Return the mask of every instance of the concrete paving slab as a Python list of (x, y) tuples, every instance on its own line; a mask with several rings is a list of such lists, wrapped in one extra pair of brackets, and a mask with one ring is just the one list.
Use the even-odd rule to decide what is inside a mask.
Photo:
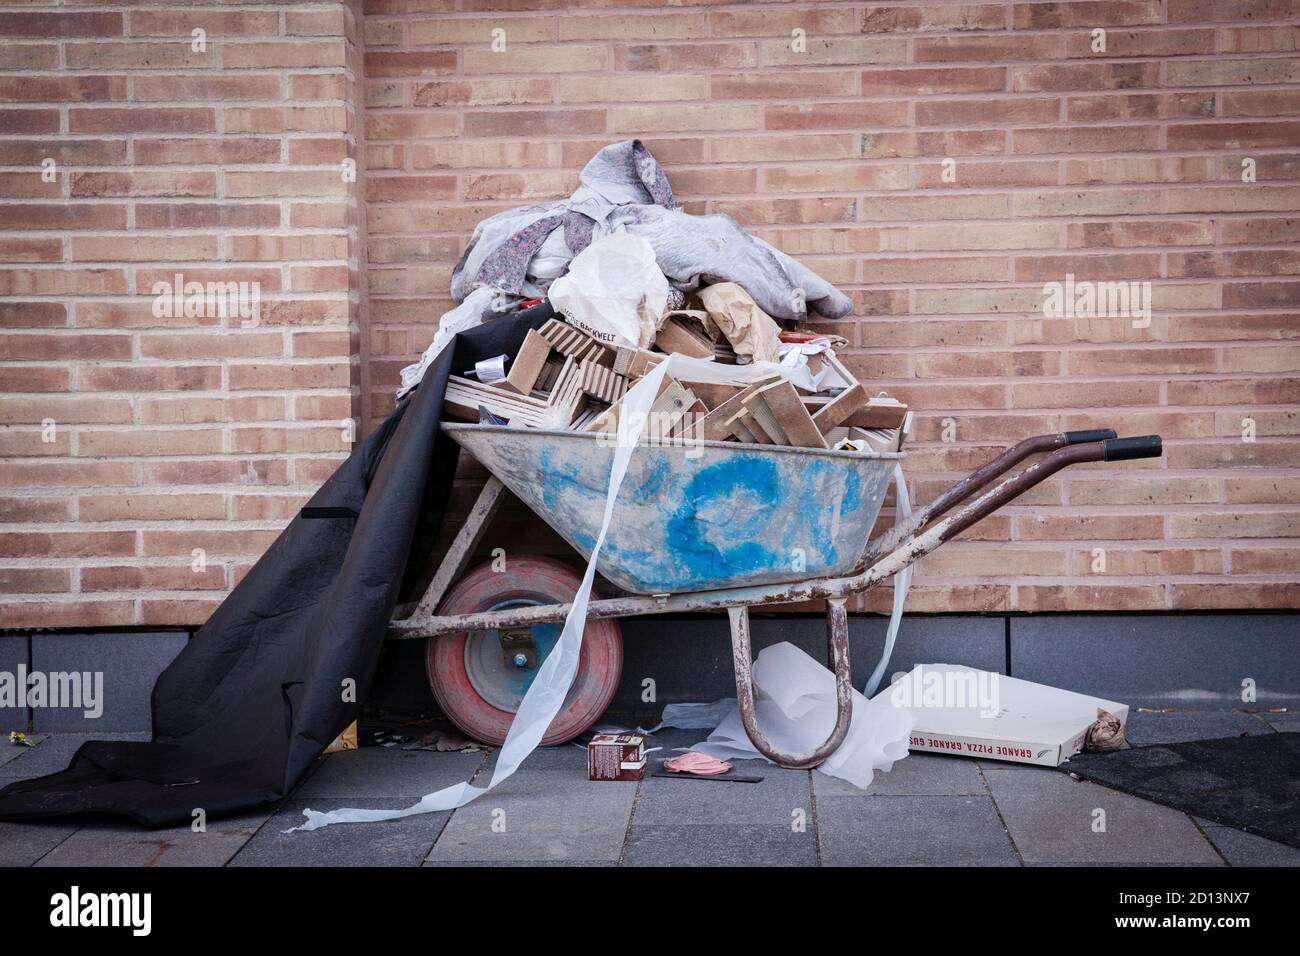
[[(1178, 863), (1220, 865), (1222, 860), (1186, 814), (1074, 778), (1051, 768), (979, 762), (999, 810), (1024, 861), (1087, 864), (1112, 862), (1139, 865), (1160, 865)], [(1102, 819), (1096, 811), (1104, 811), (1104, 832), (1093, 831), (1094, 822)]]
[(1233, 866), (1263, 867), (1300, 866), (1300, 850), (1293, 847), (1196, 817), (1206, 836), (1228, 863)]
[[(546, 771), (567, 772), (584, 780), (587, 776), (587, 751), (585, 745), (564, 744), (550, 747), (540, 747), (527, 757), (521, 769), (529, 771)], [(494, 751), (483, 764), (489, 773), (496, 759)]]
[(1178, 711), (1170, 713), (1143, 711), (1131, 712), (1126, 727), (1126, 738), (1133, 747), (1206, 739), (1270, 733), (1275, 731), (1269, 725), (1252, 714), (1230, 711)]
[[(806, 821), (812, 818), (812, 797), (808, 771), (784, 770), (763, 760), (737, 760), (732, 763), (737, 773), (764, 778), (757, 784), (733, 783), (702, 779), (671, 779), (647, 775), (642, 783), (635, 814), (636, 825), (767, 824), (788, 827), (797, 811)], [(661, 762), (659, 753), (648, 760), (648, 770), (658, 770)]]
[[(0, 772), (19, 758), (26, 755), (35, 748), (20, 744), (12, 744), (8, 742), (7, 733), (0, 737)], [(29, 741), (33, 744), (38, 745), (46, 739), (48, 734), (26, 734)]]
[(645, 825), (637, 823), (631, 829), (624, 861), (624, 866), (784, 866), (817, 866), (816, 841), (811, 825), (803, 832), (793, 832), (790, 825), (733, 824)]
[(76, 832), (78, 824), (56, 821), (27, 823), (0, 822), (0, 867), (26, 867), (32, 865)]
[(117, 867), (224, 866), (270, 816), (266, 813), (254, 813), (208, 823), (204, 832), (194, 832), (189, 825), (153, 831), (128, 823), (97, 822), (84, 826), (40, 859), (36, 866), (99, 867)]
[(495, 790), (456, 811), (427, 858), (432, 862), (489, 861), (615, 861), (620, 858), (637, 789), (636, 782), (589, 781), (566, 771), (522, 770)]
[(1018, 866), (1020, 861), (989, 796), (947, 796), (879, 795), (818, 798), (817, 821), (823, 866), (944, 865)]
[(976, 761), (968, 758), (926, 753), (914, 753), (895, 763), (889, 772), (877, 771), (867, 790), (861, 790), (848, 782), (816, 771), (812, 773), (813, 790), (818, 799), (824, 797), (870, 795), (980, 795), (988, 793)]
[(469, 780), (483, 763), (487, 755), (479, 753), (408, 751), (399, 748), (363, 747), (356, 750), (328, 755), (316, 770), (294, 794), (294, 798), (337, 799), (400, 797), (419, 797), (441, 788)]
[[(450, 817), (450, 812), (423, 814), (399, 820), (367, 824), (340, 824), (313, 831), (282, 832), (303, 823), (303, 809), (327, 810), (337, 808), (317, 801), (292, 800), (285, 803), (234, 856), (229, 866), (324, 866), (335, 867), (358, 866), (419, 866)], [(412, 800), (401, 798), (349, 800), (350, 805), (364, 809), (400, 809), (410, 805)], [(364, 886), (354, 889), (364, 893)]]
[(32, 728), (39, 731), (72, 732), (99, 735), (109, 732), (151, 731), (151, 692), (158, 676), (188, 642), (186, 632), (123, 633), (88, 634), (34, 634), (31, 641), (32, 670), (47, 673), (102, 673), (102, 713), (97, 717), (86, 717), (84, 707), (57, 708), (53, 707), (32, 708)]
[(426, 860), (421, 866), (436, 868), (489, 868), (508, 867), (551, 868), (572, 867), (579, 868), (602, 867), (619, 867), (619, 861), (587, 861), (565, 860), (539, 861), (466, 861), (450, 862)]

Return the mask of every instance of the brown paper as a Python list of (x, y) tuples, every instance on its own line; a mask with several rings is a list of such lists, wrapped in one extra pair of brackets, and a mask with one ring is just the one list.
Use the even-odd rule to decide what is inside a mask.
[(753, 361), (778, 362), (778, 338), (780, 330), (775, 321), (761, 310), (745, 290), (736, 283), (721, 283), (701, 288), (697, 293), (709, 316), (738, 355)]

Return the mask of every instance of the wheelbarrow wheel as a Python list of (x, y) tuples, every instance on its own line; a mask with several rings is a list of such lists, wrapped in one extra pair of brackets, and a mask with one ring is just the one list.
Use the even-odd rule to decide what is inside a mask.
[[(496, 745), (503, 743), (522, 698), (559, 638), (563, 625), (556, 623), (504, 634), (495, 630), (454, 633), (426, 639), (426, 671), (431, 690), (446, 716), (464, 733), (479, 741)], [(473, 569), (456, 583), (437, 612), (442, 615), (461, 614), (528, 606), (567, 603), (575, 596), (581, 582), (579, 575), (560, 561), (528, 556), (508, 559), (505, 570), (494, 570), (490, 561)], [(591, 727), (606, 709), (618, 685), (622, 666), (622, 642), (620, 626), (613, 620), (593, 620), (586, 624), (576, 677), (562, 707), (540, 743), (548, 746), (569, 741)]]

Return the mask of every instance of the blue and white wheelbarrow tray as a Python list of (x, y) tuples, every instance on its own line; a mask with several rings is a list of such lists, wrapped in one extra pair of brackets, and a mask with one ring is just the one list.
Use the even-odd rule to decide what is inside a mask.
[[(887, 579), (1069, 464), (1160, 457), (1160, 436), (1118, 438), (1108, 429), (1037, 436), (1013, 446), (871, 541), (870, 537), (896, 464), (904, 455), (832, 451), (730, 442), (642, 443), (633, 452), (596, 570), (622, 593), (590, 600), (578, 678), (542, 743), (570, 740), (594, 724), (611, 699), (621, 673), (622, 649), (617, 617), (722, 610), (729, 612), (739, 710), (754, 747), (784, 768), (813, 768), (838, 748), (850, 727), (851, 691), (846, 598)], [(599, 532), (615, 448), (611, 440), (591, 433), (445, 423), (442, 428), (492, 473), (468, 517), (432, 576), (421, 601), (389, 626), (391, 639), (426, 639), (426, 667), (432, 690), (449, 719), (473, 738), (499, 745), (540, 663), (554, 644), (580, 579), (565, 563), (542, 558), (509, 556), (502, 569), (488, 562), (461, 576), (508, 488), (587, 559)], [(825, 600), (829, 649), (837, 686), (837, 722), (825, 743), (808, 753), (782, 753), (763, 738), (755, 716), (748, 610), (751, 606)], [(1009, 477), (1001, 477), (1031, 456), (1047, 453)]]

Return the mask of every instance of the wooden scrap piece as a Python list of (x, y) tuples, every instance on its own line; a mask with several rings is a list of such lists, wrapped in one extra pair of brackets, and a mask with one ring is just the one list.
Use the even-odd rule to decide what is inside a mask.
[[(852, 412), (839, 424), (843, 426), (862, 428), (892, 428), (901, 427), (908, 413), (908, 405), (882, 393), (873, 397), (858, 409)], [(800, 399), (820, 426), (819, 413), (830, 404), (838, 400), (841, 396), (805, 395)]]
[(849, 417), (866, 405), (869, 398), (865, 388), (859, 383), (855, 383), (843, 391), (829, 402), (825, 404), (812, 416), (812, 420), (823, 435), (846, 422)]
[(868, 429), (885, 428), (897, 428), (901, 426), (908, 412), (908, 405), (882, 393), (871, 398), (861, 410), (853, 416), (852, 425)]
[(697, 400), (691, 390), (675, 380), (665, 378), (666, 387), (663, 388), (650, 408), (646, 425), (646, 434), (654, 438), (666, 438), (671, 436), (681, 423), (683, 416), (695, 405)]
[(529, 395), (535, 387), (552, 350), (551, 343), (536, 330), (529, 330), (525, 339), (512, 363), (510, 371), (506, 378), (493, 384), (497, 387), (525, 396)]
[(701, 334), (688, 323), (677, 317), (669, 316), (656, 334), (655, 345), (666, 353), (677, 353), (698, 358), (712, 358), (714, 354), (714, 344), (713, 340)]
[(739, 386), (719, 383), (705, 383), (693, 382), (691, 386), (692, 390), (705, 406), (707, 410), (712, 410), (737, 394), (743, 389)]
[(614, 358), (614, 352), (584, 332), (557, 319), (550, 319), (538, 332), (550, 342), (552, 348), (564, 355), (573, 357), (578, 360), (590, 359), (604, 365), (612, 365)]
[(615, 372), (631, 379), (640, 378), (661, 361), (667, 357), (663, 354), (652, 352), (646, 349), (636, 349), (620, 346), (616, 348), (612, 367)]
[(600, 365), (590, 360), (585, 360), (580, 364), (582, 391), (595, 399), (608, 404), (613, 404), (623, 397), (628, 387), (628, 379), (618, 374), (611, 368)]
[(536, 426), (546, 412), (548, 402), (531, 396), (519, 396), (498, 388), (452, 374), (448, 379), (444, 400), (444, 410), (448, 416), (475, 422), (479, 420), (479, 406), (515, 425)]
[(761, 387), (782, 379), (779, 375), (774, 374), (755, 381), (713, 408), (705, 417), (701, 423), (702, 437), (707, 440), (724, 440), (734, 435), (728, 423), (736, 414), (744, 410), (744, 398)]
[(581, 364), (570, 355), (566, 360), (548, 399), (539, 427), (556, 428), (569, 428), (572, 424), (583, 406), (584, 394), (582, 386)]
[(553, 389), (563, 367), (563, 361), (552, 358), (545, 363), (534, 385), (534, 390), (545, 392), (549, 392)]
[(796, 389), (789, 381), (783, 379), (758, 389), (744, 400), (745, 407), (752, 412), (757, 423), (771, 438), (774, 443), (798, 447), (826, 449), (827, 445), (822, 433), (802, 403)]
[(743, 406), (737, 412), (726, 420), (720, 427), (726, 431), (725, 437), (733, 437), (743, 443), (776, 444), (769, 434), (758, 424), (750, 408)]
[[(688, 440), (697, 440), (703, 437), (701, 426), (703, 419), (709, 410), (697, 396), (695, 403), (687, 409), (678, 425), (673, 431), (673, 437)], [(694, 392), (694, 385), (699, 383), (692, 383)]]

